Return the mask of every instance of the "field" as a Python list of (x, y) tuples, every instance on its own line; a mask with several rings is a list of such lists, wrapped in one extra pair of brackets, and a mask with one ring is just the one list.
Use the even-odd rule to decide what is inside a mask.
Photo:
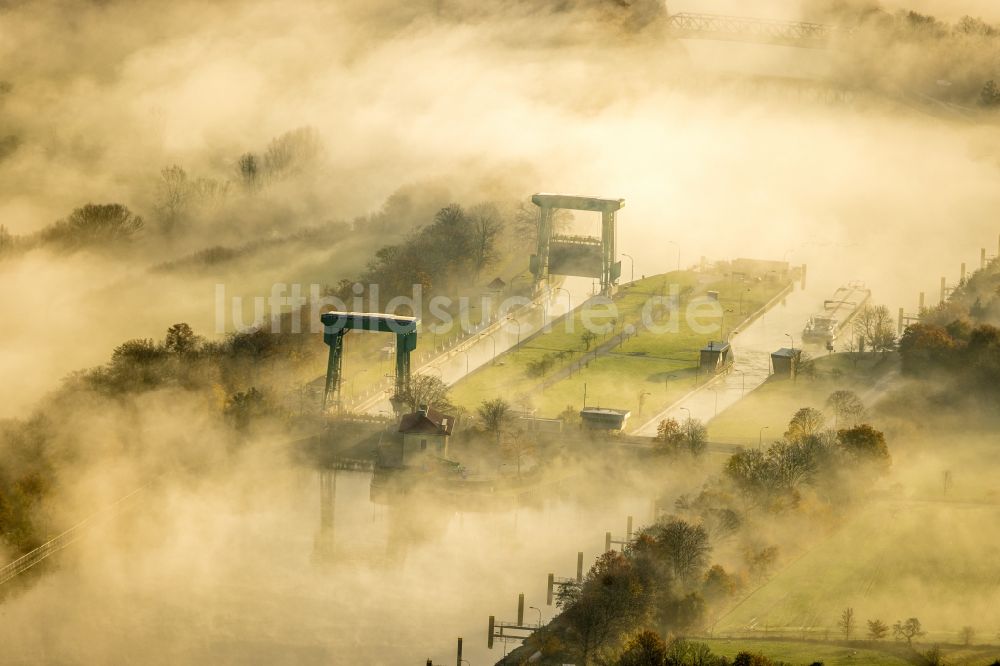
[(875, 649), (809, 641), (756, 640), (726, 639), (721, 638), (705, 639), (698, 638), (698, 642), (706, 643), (714, 653), (731, 658), (742, 651), (763, 655), (792, 664), (810, 664), (821, 661), (825, 666), (838, 666), (863, 664), (867, 666), (903, 666), (911, 663), (902, 657)]
[[(850, 642), (824, 642), (809, 640), (702, 638), (695, 638), (691, 640), (707, 644), (713, 653), (730, 658), (743, 651), (764, 655), (773, 659), (796, 665), (808, 665), (818, 662), (826, 666), (900, 666), (926, 663), (918, 653), (927, 653), (929, 646), (918, 646), (913, 651), (902, 644), (886, 640), (878, 642), (864, 640)], [(944, 644), (938, 646), (946, 664), (950, 666), (986, 666), (1000, 656), (1000, 649), (992, 646), (964, 646)]]
[[(699, 351), (711, 338), (718, 339), (776, 295), (786, 285), (775, 281), (744, 283), (717, 276), (682, 270), (646, 278), (624, 286), (615, 299), (616, 313), (612, 318), (600, 305), (585, 313), (579, 308), (569, 317), (554, 323), (550, 331), (541, 333), (524, 342), (519, 348), (499, 356), (495, 365), (484, 367), (457, 383), (452, 390), (453, 400), (462, 407), (472, 410), (482, 401), (501, 396), (516, 406), (535, 408), (540, 416), (555, 417), (569, 406), (579, 410), (586, 390), (587, 405), (630, 409), (635, 419), (673, 402), (694, 388), (700, 378), (697, 371)], [(723, 316), (717, 319), (715, 335), (695, 332), (683, 316), (676, 317), (676, 326), (668, 332), (652, 332), (639, 326), (636, 333), (606, 353), (597, 353), (598, 348), (619, 333), (640, 322), (644, 308), (651, 297), (669, 296), (672, 284), (684, 292), (680, 297), (680, 311), (684, 311), (690, 301), (709, 290), (718, 290)], [(588, 342), (584, 338), (585, 316), (597, 325), (608, 324), (612, 330)], [(529, 366), (547, 357), (553, 365), (542, 375), (532, 373)]]
[(757, 444), (760, 439), (764, 441), (780, 439), (795, 411), (803, 407), (824, 408), (827, 397), (834, 391), (842, 389), (854, 390), (868, 407), (875, 401), (883, 384), (892, 379), (898, 368), (898, 359), (893, 355), (882, 357), (871, 355), (854, 362), (847, 354), (834, 354), (814, 360), (815, 377), (801, 376), (794, 381), (771, 379), (708, 423), (709, 441), (746, 445)]

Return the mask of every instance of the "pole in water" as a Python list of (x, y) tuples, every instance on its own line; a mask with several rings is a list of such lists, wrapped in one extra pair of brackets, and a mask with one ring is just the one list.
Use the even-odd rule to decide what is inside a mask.
[(547, 598), (546, 605), (551, 606), (553, 602), (554, 578), (554, 574), (549, 572), (547, 583)]
[(463, 641), (462, 637), (457, 637), (457, 655), (456, 666), (461, 666), (462, 662), (463, 648)]
[(520, 593), (518, 598), (518, 602), (517, 621), (518, 626), (523, 626), (524, 602), (524, 594)]
[(605, 545), (605, 552), (609, 552), (611, 549), (611, 532), (609, 531), (610, 532), (606, 532)]
[(578, 552), (577, 565), (577, 573), (576, 577), (577, 583), (582, 583), (583, 577), (583, 551)]
[(627, 519), (626, 542), (630, 542), (632, 538), (633, 522), (633, 518), (630, 514)]

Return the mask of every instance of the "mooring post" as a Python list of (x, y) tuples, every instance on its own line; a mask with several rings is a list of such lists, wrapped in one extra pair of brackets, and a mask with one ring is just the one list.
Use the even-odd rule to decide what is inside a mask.
[(517, 623), (518, 627), (523, 626), (524, 602), (524, 594), (520, 592), (518, 599)]
[(606, 532), (605, 545), (605, 552), (609, 552), (611, 549), (611, 532), (609, 531), (610, 532)]
[(488, 641), (487, 645), (489, 649), (492, 649), (493, 647), (495, 628), (495, 616), (491, 615), (488, 620)]
[(579, 551), (577, 559), (577, 572), (576, 577), (577, 583), (582, 583), (583, 579), (583, 552)]
[(554, 574), (549, 572), (548, 576), (547, 587), (547, 598), (546, 605), (551, 606), (553, 602), (554, 578)]
[(626, 542), (631, 542), (632, 537), (633, 523), (633, 516), (629, 515), (627, 518)]
[(463, 641), (462, 637), (457, 637), (457, 653), (456, 666), (462, 666), (463, 646)]
[(898, 310), (897, 331), (897, 335), (902, 335), (904, 323), (903, 318), (904, 320), (904, 308), (900, 307)]

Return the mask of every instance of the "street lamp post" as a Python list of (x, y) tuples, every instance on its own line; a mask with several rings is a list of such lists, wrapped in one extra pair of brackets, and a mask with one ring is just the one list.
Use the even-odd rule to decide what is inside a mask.
[(760, 428), (759, 435), (759, 450), (762, 446), (762, 435), (764, 430), (769, 429), (769, 426), (764, 426)]
[(620, 253), (624, 257), (628, 257), (630, 260), (630, 282), (634, 282), (634, 258), (630, 255), (626, 253)]
[(517, 354), (520, 343), (521, 329), (520, 323), (518, 319), (512, 315), (508, 315), (508, 319), (513, 321), (517, 326), (517, 339), (516, 344), (514, 350), (515, 355)]
[(678, 242), (672, 241), (667, 241), (668, 244), (672, 244), (676, 246), (677, 250), (677, 271), (680, 271), (681, 266), (680, 257), (680, 246)]
[(468, 375), (470, 366), (469, 351), (466, 349), (461, 349), (463, 350), (458, 350), (465, 355), (466, 365), (466, 370), (465, 374)]
[(496, 342), (494, 336), (489, 334), (488, 338), (492, 344), (492, 356), (491, 365), (495, 365), (496, 353)]
[(680, 407), (680, 410), (686, 411), (688, 416), (687, 417), (688, 423), (690, 423), (692, 419), (691, 416), (691, 412), (689, 408), (684, 407)]
[(737, 369), (735, 371), (741, 373), (741, 400), (745, 395), (745, 372), (741, 370)]
[(529, 606), (529, 609), (537, 610), (536, 611), (538, 614), (538, 627), (541, 627), (542, 623), (542, 618), (541, 620), (542, 615), (540, 609), (536, 607), (532, 606)]
[(742, 315), (743, 313), (743, 309), (742, 305), (743, 297), (745, 293), (751, 291), (750, 287), (745, 289), (741, 290), (739, 300), (739, 314)]
[(665, 383), (665, 391), (669, 393), (669, 380), (672, 379), (676, 379), (676, 375), (667, 374), (664, 379)]
[(572, 310), (572, 299), (571, 294), (566, 288), (562, 287), (554, 287), (553, 289), (557, 291), (561, 291), (566, 293), (568, 305), (567, 306), (567, 313)]
[(789, 333), (786, 333), (785, 336), (789, 338), (791, 346), (791, 351), (794, 359), (794, 354), (795, 350), (794, 345), (794, 340), (793, 336)]

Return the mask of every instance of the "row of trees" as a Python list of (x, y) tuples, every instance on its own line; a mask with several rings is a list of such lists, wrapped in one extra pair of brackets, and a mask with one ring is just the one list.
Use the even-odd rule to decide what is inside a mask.
[(14, 236), (6, 227), (0, 226), (0, 257), (42, 246), (69, 253), (84, 249), (100, 250), (119, 247), (137, 238), (146, 225), (142, 217), (133, 213), (127, 206), (118, 203), (100, 204), (89, 203), (74, 210), (67, 216), (33, 234), (25, 236)]
[[(891, 627), (879, 619), (867, 620), (867, 638), (874, 641), (883, 640), (891, 631), (896, 640), (904, 641), (910, 646), (915, 638), (926, 635), (918, 618), (912, 617), (904, 621), (898, 621)], [(838, 621), (838, 627), (841, 631), (846, 641), (850, 641), (856, 627), (856, 621), (854, 609), (848, 606), (842, 613)]]
[[(430, 296), (433, 290), (454, 286), (470, 279), (477, 280), (482, 271), (500, 259), (500, 242), (504, 228), (504, 223), (498, 207), (491, 203), (484, 203), (466, 209), (455, 203), (439, 210), (430, 224), (417, 230), (399, 244), (385, 246), (378, 250), (358, 282), (366, 286), (379, 284), (381, 296), (387, 299), (397, 296), (410, 296), (414, 285), (421, 285), (426, 296)], [(339, 286), (337, 295), (343, 298), (351, 298), (353, 283), (345, 282)]]
[(642, 530), (624, 552), (610, 551), (599, 557), (580, 585), (562, 587), (558, 600), (561, 613), (549, 629), (550, 645), (559, 646), (554, 651), (564, 656), (576, 658), (584, 665), (607, 659), (621, 649), (623, 643), (634, 632), (649, 629), (661, 634), (685, 631), (701, 623), (706, 607), (705, 595), (718, 593), (720, 572), (724, 578), (726, 572), (717, 566), (708, 577), (711, 548), (708, 534), (704, 527), (673, 518), (668, 518)]
[(836, 430), (824, 428), (825, 418), (821, 412), (813, 408), (801, 408), (793, 417), (782, 440), (774, 442), (766, 450), (745, 448), (732, 455), (725, 465), (725, 476), (733, 485), (742, 499), (744, 511), (759, 508), (769, 511), (779, 511), (797, 504), (803, 488), (809, 486), (822, 498), (833, 503), (844, 497), (851, 483), (872, 479), (888, 469), (891, 459), (883, 433), (864, 423)]
[[(859, 88), (867, 86), (894, 95), (900, 90), (911, 90), (970, 106), (978, 103), (987, 108), (997, 108), (991, 82), (997, 78), (996, 57), (1000, 50), (1000, 28), (975, 17), (965, 16), (953, 23), (914, 11), (902, 10), (891, 12), (884, 9), (876, 2), (813, 2), (807, 14), (816, 20), (850, 26), (852, 31), (850, 39), (844, 39), (839, 46), (845, 56), (841, 62), (841, 78)], [(889, 62), (906, 63), (905, 68), (870, 67), (872, 62)]]

